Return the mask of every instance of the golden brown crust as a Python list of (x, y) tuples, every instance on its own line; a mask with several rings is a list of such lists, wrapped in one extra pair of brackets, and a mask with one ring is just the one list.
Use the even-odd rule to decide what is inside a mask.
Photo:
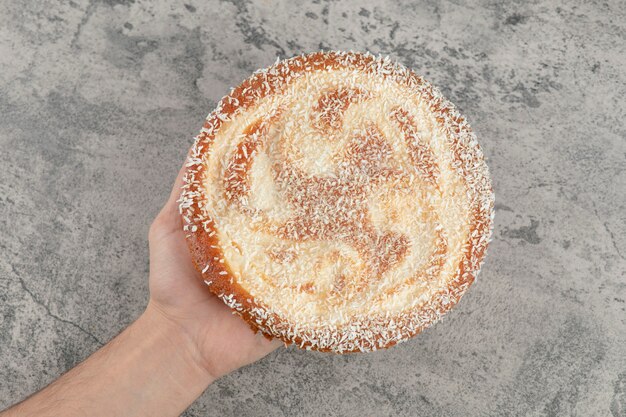
[[(374, 350), (392, 346), (413, 336), (438, 319), (458, 301), (479, 272), (491, 232), (493, 213), (493, 195), (487, 168), (475, 137), (466, 121), (432, 86), (409, 70), (387, 59), (355, 53), (319, 52), (279, 62), (267, 69), (254, 74), (221, 100), (216, 110), (210, 114), (190, 153), (180, 207), (189, 246), (195, 266), (200, 271), (209, 290), (220, 298), (256, 330), (303, 348), (343, 353)], [(375, 73), (394, 80), (417, 92), (436, 116), (438, 127), (446, 136), (454, 155), (454, 167), (471, 197), (471, 220), (469, 238), (455, 276), (445, 288), (435, 294), (417, 309), (392, 316), (371, 317), (355, 320), (343, 328), (321, 327), (313, 329), (301, 329), (274, 313), (270, 307), (261, 304), (237, 282), (224, 257), (212, 219), (203, 210), (202, 182), (204, 157), (210, 150), (214, 138), (220, 127), (240, 110), (253, 106), (260, 99), (271, 94), (276, 94), (300, 73), (340, 67)], [(424, 155), (422, 170), (426, 179), (436, 185), (439, 171), (427, 149), (416, 149), (415, 154)], [(324, 102), (341, 99), (341, 91), (337, 97), (322, 97), (319, 102), (319, 118), (326, 128), (334, 129), (340, 116), (324, 110)], [(416, 133), (412, 130), (410, 117), (400, 110), (393, 114), (406, 136)], [(367, 93), (358, 91), (356, 99), (367, 99)], [(438, 247), (440, 251), (445, 250), (445, 238)], [(435, 267), (440, 258), (435, 258)]]

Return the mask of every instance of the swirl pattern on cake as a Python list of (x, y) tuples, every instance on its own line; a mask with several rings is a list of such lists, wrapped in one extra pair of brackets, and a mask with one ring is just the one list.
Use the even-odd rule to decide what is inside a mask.
[(456, 303), (478, 274), (492, 230), (493, 194), (486, 164), (475, 137), (465, 119), (425, 80), (390, 59), (355, 53), (320, 52), (284, 60), (254, 74), (223, 99), (207, 119), (190, 152), (180, 206), (190, 250), (208, 288), (258, 331), (308, 349), (341, 352), (369, 351), (389, 347), (420, 332)]

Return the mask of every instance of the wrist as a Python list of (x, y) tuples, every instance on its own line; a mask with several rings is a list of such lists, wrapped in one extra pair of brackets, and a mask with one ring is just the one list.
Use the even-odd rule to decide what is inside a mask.
[(7, 415), (69, 416), (129, 416), (180, 415), (206, 388), (215, 379), (198, 362), (193, 346), (189, 341), (189, 337), (180, 331), (176, 326), (150, 305), (141, 316), (116, 337), (78, 366), (71, 370), (45, 389), (16, 407)]
[(200, 387), (202, 391), (217, 378), (204, 365), (202, 357), (195, 342), (189, 334), (177, 323), (165, 313), (151, 300), (146, 309), (133, 325), (137, 327), (138, 331), (145, 334), (151, 333), (158, 343), (156, 348), (165, 350), (169, 355), (166, 360), (171, 368), (170, 375), (178, 377), (179, 381), (175, 381), (184, 389), (196, 390)]

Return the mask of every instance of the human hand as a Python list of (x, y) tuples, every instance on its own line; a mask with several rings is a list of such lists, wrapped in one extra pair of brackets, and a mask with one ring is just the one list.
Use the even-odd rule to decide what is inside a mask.
[(255, 334), (242, 319), (232, 314), (232, 310), (210, 292), (202, 283), (199, 272), (194, 268), (185, 239), (177, 201), (180, 195), (185, 167), (184, 164), (176, 180), (169, 199), (150, 227), (149, 237), (150, 255), (150, 275), (149, 279), (150, 297), (146, 313), (156, 318), (161, 325), (171, 327), (179, 335), (200, 367), (214, 378), (218, 378), (240, 367), (260, 359), (281, 345), (279, 340), (269, 340), (261, 334)]

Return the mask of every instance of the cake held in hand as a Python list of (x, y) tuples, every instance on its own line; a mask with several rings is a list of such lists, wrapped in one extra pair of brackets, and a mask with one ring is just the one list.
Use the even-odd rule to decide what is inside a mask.
[(465, 119), (426, 81), (392, 60), (355, 53), (320, 52), (284, 60), (254, 74), (220, 101), (215, 111), (209, 115), (189, 155), (180, 207), (188, 242), (195, 264), (208, 288), (255, 329), (303, 348), (343, 353), (387, 348), (416, 334), (435, 321), (458, 301), (478, 274), (490, 236), (493, 216), (493, 195), (488, 170), (475, 137)]

